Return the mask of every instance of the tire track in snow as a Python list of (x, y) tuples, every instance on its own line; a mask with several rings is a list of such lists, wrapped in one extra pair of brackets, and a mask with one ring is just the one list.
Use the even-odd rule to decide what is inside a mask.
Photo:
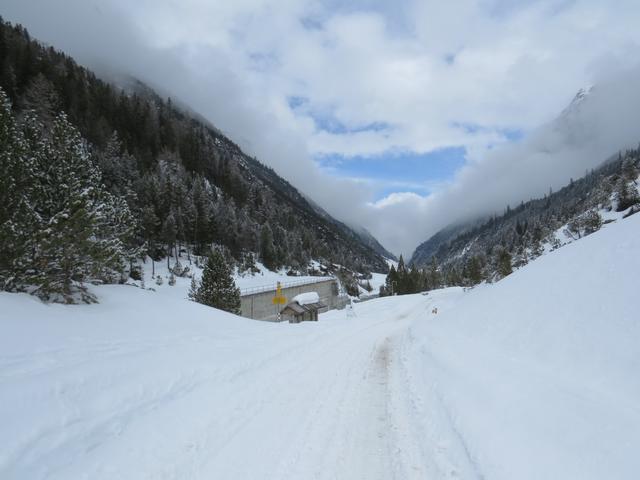
[[(481, 480), (485, 478), (478, 465), (463, 436), (456, 426), (455, 419), (439, 391), (436, 383), (430, 376), (429, 370), (436, 367), (436, 361), (423, 346), (416, 351), (415, 339), (409, 329), (402, 344), (400, 376), (404, 387), (396, 390), (404, 392), (404, 398), (400, 398), (395, 410), (406, 412), (407, 423), (406, 433), (409, 438), (404, 443), (415, 447), (408, 457), (422, 459), (422, 467), (418, 468), (412, 467), (414, 472), (421, 472), (413, 477), (405, 468), (405, 478), (464, 479), (472, 479)], [(408, 460), (407, 465), (412, 463)]]

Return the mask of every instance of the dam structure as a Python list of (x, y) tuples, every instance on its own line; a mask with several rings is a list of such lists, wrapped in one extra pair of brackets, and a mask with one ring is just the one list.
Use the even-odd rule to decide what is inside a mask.
[(277, 290), (277, 283), (261, 286), (241, 289), (241, 315), (248, 318), (267, 321), (278, 321), (278, 313), (284, 309), (287, 303), (296, 296), (302, 293), (316, 292), (322, 304), (327, 305), (319, 312), (344, 308), (348, 301), (348, 297), (343, 293), (337, 278), (331, 277), (318, 277), (318, 280), (303, 279), (280, 282), (280, 292), (287, 301), (283, 304), (274, 304), (273, 300)]

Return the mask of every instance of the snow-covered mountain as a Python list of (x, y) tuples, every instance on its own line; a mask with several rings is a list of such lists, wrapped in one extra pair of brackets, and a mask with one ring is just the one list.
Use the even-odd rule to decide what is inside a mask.
[[(491, 211), (487, 210), (470, 221), (451, 218), (452, 223), (420, 244), (413, 253), (411, 263), (425, 267), (435, 255), (444, 263), (458, 262), (460, 268), (470, 254), (490, 256), (496, 248), (505, 247), (512, 252), (518, 241), (512, 234), (517, 222), (527, 223), (530, 230), (537, 225), (543, 230), (541, 238), (594, 206), (593, 202), (598, 190), (606, 197), (618, 180), (624, 156), (637, 166), (639, 153), (636, 148), (640, 139), (640, 125), (637, 121), (637, 113), (640, 109), (640, 99), (636, 91), (640, 72), (637, 68), (619, 74), (597, 85), (580, 89), (567, 107), (552, 121), (536, 130), (520, 145), (503, 148), (503, 162), (531, 173), (529, 181), (518, 188), (511, 204), (506, 201)], [(557, 213), (548, 212), (544, 218), (528, 218), (531, 211), (547, 204), (551, 201)], [(490, 222), (492, 229), (501, 230), (495, 238), (479, 240)], [(540, 179), (554, 179), (552, 184), (541, 184)], [(576, 189), (571, 193), (566, 186)], [(618, 169), (611, 167), (616, 161)], [(585, 172), (590, 173), (584, 181)], [(523, 207), (525, 212), (516, 212)]]
[[(499, 257), (507, 255), (510, 269), (520, 267), (551, 249), (559, 247), (557, 232), (578, 238), (596, 231), (605, 222), (616, 215), (629, 215), (637, 213), (640, 196), (638, 176), (640, 172), (640, 150), (629, 150), (605, 162), (601, 167), (574, 181), (561, 190), (507, 209), (504, 213), (472, 222), (453, 226), (443, 230), (419, 246), (412, 256), (411, 263), (419, 267), (426, 267), (435, 259), (444, 273), (453, 284), (468, 285), (487, 279), (491, 280), (501, 278)], [(474, 281), (469, 278), (469, 267), (473, 262), (479, 269)]]
[(101, 173), (101, 181), (110, 194), (124, 199), (136, 218), (135, 243), (157, 259), (170, 255), (180, 255), (179, 248), (205, 255), (212, 244), (224, 248), (229, 261), (240, 265), (251, 252), (273, 270), (287, 266), (304, 274), (312, 259), (328, 265), (338, 264), (359, 273), (386, 272), (388, 267), (383, 257), (357, 233), (325, 212), (321, 214), (304, 195), (270, 168), (243, 152), (238, 145), (206, 121), (169, 98), (162, 97), (149, 86), (130, 78), (117, 80), (125, 89), (105, 82), (64, 54), (33, 40), (24, 28), (0, 21), (3, 69), (12, 74), (0, 75), (0, 86), (11, 102), (16, 120), (30, 109), (48, 126), (61, 110), (90, 146), (88, 154)]
[(394, 261), (398, 261), (395, 255), (387, 250), (367, 229), (361, 226), (352, 225), (351, 228), (360, 238), (362, 242), (370, 247), (379, 254), (385, 258)]
[(567, 107), (563, 110), (559, 116), (561, 118), (569, 117), (578, 115), (582, 104), (586, 101), (593, 91), (594, 87), (593, 85), (587, 87), (579, 89), (575, 96)]

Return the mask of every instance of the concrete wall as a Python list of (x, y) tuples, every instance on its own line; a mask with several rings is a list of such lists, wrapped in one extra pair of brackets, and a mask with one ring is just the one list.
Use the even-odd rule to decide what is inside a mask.
[[(282, 294), (286, 297), (287, 303), (294, 297), (300, 293), (317, 292), (320, 298), (320, 302), (328, 306), (320, 312), (338, 308), (342, 308), (346, 305), (347, 299), (338, 295), (338, 287), (336, 279), (287, 287), (282, 287)], [(242, 316), (254, 319), (272, 321), (277, 321), (277, 317), (278, 311), (282, 310), (286, 305), (273, 305), (272, 300), (276, 291), (275, 284), (273, 290), (256, 293), (241, 296), (241, 308)]]

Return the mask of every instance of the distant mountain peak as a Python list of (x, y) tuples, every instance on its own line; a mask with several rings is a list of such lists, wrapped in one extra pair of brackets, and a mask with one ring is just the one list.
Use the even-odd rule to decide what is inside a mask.
[(561, 113), (560, 117), (565, 117), (573, 114), (578, 111), (585, 100), (587, 100), (592, 93), (594, 89), (594, 85), (590, 85), (585, 87), (580, 88), (570, 103)]

